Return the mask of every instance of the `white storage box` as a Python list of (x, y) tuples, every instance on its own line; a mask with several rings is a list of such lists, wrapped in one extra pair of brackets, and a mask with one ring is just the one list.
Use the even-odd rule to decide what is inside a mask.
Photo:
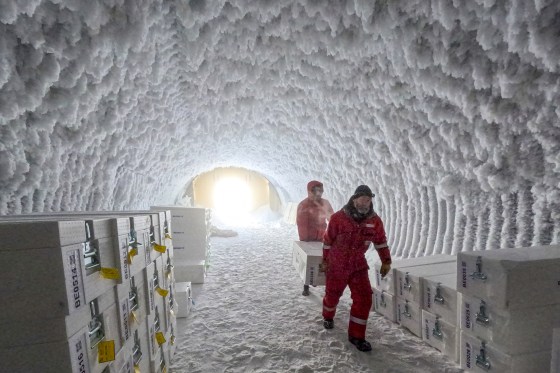
[(461, 367), (468, 372), (474, 372), (481, 373), (494, 372), (515, 373), (548, 372), (550, 368), (550, 364), (551, 354), (550, 349), (536, 353), (509, 355), (502, 352), (495, 348), (492, 344), (484, 342), (476, 337), (471, 335), (467, 332), (461, 330), (460, 345), (460, 359)]
[(172, 364), (171, 363), (175, 354), (176, 349), (177, 325), (175, 317), (174, 320), (171, 324), (166, 336), (167, 344), (168, 357), (167, 360), (168, 364)]
[[(105, 336), (119, 337), (118, 330), (118, 321), (115, 297), (112, 290), (94, 299), (94, 310), (89, 303), (84, 307), (68, 316), (45, 318), (51, 316), (47, 314), (40, 318), (35, 317), (6, 320), (0, 323), (0, 327), (2, 331), (2, 338), (0, 338), (0, 348), (5, 348), (35, 344), (42, 344), (54, 342), (66, 341), (85, 327), (87, 327), (93, 319), (93, 310), (98, 315), (98, 319), (103, 321), (103, 328)], [(120, 337), (115, 345), (121, 346)]]
[(0, 222), (0, 251), (22, 249), (34, 249), (59, 247), (86, 242), (85, 228), (85, 223), (83, 220), (67, 221), (43, 221), (39, 220), (23, 221), (16, 221), (18, 222), (4, 221)]
[(142, 272), (131, 277), (130, 282), (126, 284), (120, 284), (115, 287), (116, 297), (118, 304), (119, 325), (121, 333), (121, 337), (123, 341), (129, 340), (136, 330), (145, 324), (145, 318), (147, 314), (147, 308), (148, 304), (147, 295), (147, 287), (145, 284), (145, 277)]
[(495, 307), (493, 304), (477, 298), (463, 294), (461, 302), (461, 316), (460, 327), (472, 335), (480, 338), (506, 354), (519, 354), (539, 351), (550, 349), (552, 341), (552, 331), (555, 326), (560, 326), (557, 318), (560, 313), (560, 304), (513, 310), (506, 310)]
[(190, 312), (193, 300), (192, 295), (191, 282), (177, 282), (175, 286), (176, 294), (176, 301), (178, 305), (178, 309), (177, 316), (179, 318), (183, 318), (188, 316)]
[(175, 282), (174, 269), (174, 259), (172, 256), (172, 249), (171, 251), (167, 250), (161, 257), (162, 262), (164, 271), (163, 274), (164, 275), (163, 280), (164, 287), (167, 288), (171, 285), (170, 284)]
[[(169, 297), (169, 288), (165, 288), (164, 283), (164, 271), (162, 263), (162, 257), (159, 257), (154, 261), (157, 272), (154, 271), (154, 274), (152, 279), (154, 282), (154, 292), (155, 304), (160, 311), (161, 321), (161, 327), (162, 331), (166, 332), (168, 323), (167, 318), (167, 312), (169, 309), (168, 305)], [(162, 296), (166, 292), (168, 293)], [(157, 278), (155, 277), (157, 273)]]
[[(87, 337), (88, 333), (88, 327), (84, 327), (67, 341), (21, 346), (5, 349), (0, 347), (0, 372), (30, 372), (53, 373), (67, 372), (76, 373), (91, 373), (96, 370), (90, 368), (90, 363), (94, 365), (97, 361), (95, 354), (98, 352), (96, 347), (94, 353), (90, 352), (90, 345)], [(95, 358), (93, 362), (89, 362), (92, 357)], [(105, 367), (109, 363), (104, 363)]]
[(373, 294), (373, 310), (393, 322), (397, 322), (397, 317), (396, 296), (393, 295), (383, 290), (379, 290), (375, 288), (372, 288)]
[(177, 260), (186, 261), (193, 261), (206, 260), (207, 254), (208, 243), (210, 236), (210, 231), (211, 221), (209, 209), (177, 206), (153, 206), (152, 209), (158, 210), (162, 209), (169, 210), (171, 214), (171, 234), (175, 251), (175, 256)]
[(552, 354), (551, 363), (551, 373), (560, 373), (560, 328), (555, 328), (553, 332)]
[(155, 273), (157, 273), (155, 267), (155, 261), (149, 265), (141, 272), (144, 277), (144, 282), (143, 280), (146, 306), (145, 308), (146, 312), (146, 315), (153, 315), (156, 303), (155, 302), (155, 290), (153, 278)]
[(175, 258), (174, 267), (174, 272), (175, 278), (177, 282), (192, 282), (193, 284), (197, 284), (204, 283), (205, 278), (206, 274), (206, 262), (201, 260), (202, 261), (180, 261)]
[(459, 328), (447, 322), (441, 318), (425, 310), (422, 310), (422, 339), (427, 343), (440, 351), (445, 355), (449, 357), (452, 361), (459, 362), (459, 356), (458, 352), (459, 342)]
[(507, 249), (458, 253), (457, 289), (464, 294), (476, 296), (490, 302), (496, 307), (513, 309), (535, 307), (540, 305), (555, 304), (560, 303), (560, 284), (559, 280), (560, 266), (560, 245), (511, 249)]
[(150, 362), (154, 362), (158, 358), (159, 344), (157, 340), (156, 335), (159, 331), (165, 335), (165, 332), (162, 328), (162, 324), (160, 310), (156, 307), (154, 314), (150, 315), (146, 318), (147, 332), (146, 336), (148, 341), (148, 352), (149, 352), (146, 356)]
[(163, 345), (158, 348), (158, 349), (155, 360), (151, 362), (150, 368), (151, 366), (151, 368), (150, 372), (155, 373), (164, 373), (168, 371), (168, 361), (167, 363), (168, 356), (168, 352), (166, 346), (167, 345)]
[[(423, 257), (394, 260), (391, 265), (391, 269), (383, 279), (380, 274), (381, 262), (374, 262), (373, 265), (369, 264), (370, 268), (369, 273), (370, 279), (374, 280), (373, 286), (380, 290), (384, 290), (392, 294), (397, 294), (397, 288), (396, 283), (393, 279), (396, 275), (396, 270), (404, 268), (443, 262), (456, 262), (456, 257), (452, 255), (445, 255), (441, 255), (425, 256)], [(377, 256), (377, 253), (373, 254)]]
[(134, 363), (133, 356), (134, 338), (130, 338), (122, 347), (116, 354), (114, 361), (109, 364), (109, 373), (135, 373)]
[(65, 315), (69, 315), (82, 308), (95, 297), (88, 296), (84, 289), (90, 290), (90, 294), (95, 295), (103, 289), (106, 280), (100, 278), (97, 272), (87, 277), (84, 265), (83, 244), (75, 244), (59, 248), (43, 248), (31, 250), (7, 250), (0, 252), (2, 259), (0, 263), (0, 293), (2, 300), (2, 311), (0, 315), (0, 322), (16, 319), (34, 317), (40, 318), (46, 315), (50, 317), (61, 317)]
[(458, 293), (456, 289), (456, 273), (451, 274), (425, 277), (422, 280), (423, 298), (423, 309), (440, 316), (444, 320), (450, 324), (458, 326), (461, 293)]
[[(177, 259), (184, 260), (205, 260), (208, 255), (208, 246), (206, 242), (200, 242), (196, 245), (193, 241), (193, 237), (186, 234), (174, 232), (172, 240), (174, 248), (177, 254)], [(178, 224), (174, 224), (175, 228)]]
[(140, 368), (140, 373), (150, 372), (150, 360), (148, 332), (146, 324), (147, 320), (144, 320), (144, 326), (136, 330), (133, 335), (134, 339), (133, 354), (133, 360), (134, 364)]
[(451, 274), (456, 273), (456, 264), (453, 262), (443, 262), (403, 268), (397, 268), (395, 272), (397, 277), (396, 281), (397, 287), (397, 295), (402, 298), (419, 304), (423, 304), (422, 291), (422, 278), (444, 274)]
[(172, 322), (176, 322), (176, 319), (178, 311), (178, 305), (176, 295), (175, 283), (172, 283), (168, 288), (169, 292), (167, 297), (164, 299), (166, 300), (164, 304), (165, 308), (165, 330), (169, 332), (170, 325)]
[(421, 306), (417, 303), (413, 302), (400, 298), (396, 295), (397, 313), (397, 322), (418, 337), (422, 338), (422, 332), (421, 327), (422, 319)]
[(323, 255), (322, 246), (323, 246), (322, 242), (294, 241), (292, 253), (292, 263), (300, 277), (305, 285), (309, 285), (316, 286), (325, 285), (325, 273), (319, 271), (319, 265), (321, 264)]

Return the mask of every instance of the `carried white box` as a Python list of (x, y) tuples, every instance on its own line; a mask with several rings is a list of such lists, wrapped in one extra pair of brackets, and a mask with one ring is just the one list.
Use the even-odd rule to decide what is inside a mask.
[(397, 295), (402, 298), (423, 305), (422, 279), (428, 277), (436, 275), (456, 273), (456, 264), (453, 262), (442, 262), (411, 267), (399, 268), (396, 269), (396, 273)]
[(459, 355), (458, 351), (459, 345), (459, 329), (456, 325), (452, 325), (436, 315), (425, 310), (422, 310), (422, 339), (427, 343), (440, 351), (445, 355), (449, 357), (452, 361), (459, 362)]
[(520, 354), (545, 350), (551, 348), (552, 340), (552, 331), (554, 327), (560, 327), (560, 321), (558, 317), (560, 313), (560, 304), (541, 306), (530, 308), (507, 310), (498, 308), (491, 303), (478, 298), (463, 294), (461, 302), (460, 312), (461, 316), (460, 325), (461, 329), (466, 331), (470, 334), (488, 342), (505, 354)]
[[(380, 290), (384, 290), (392, 294), (397, 294), (397, 287), (395, 279), (396, 277), (396, 271), (397, 269), (444, 262), (456, 262), (456, 256), (442, 254), (438, 255), (427, 256), (397, 260), (393, 260), (390, 270), (385, 277), (381, 277), (380, 270), (381, 266), (381, 262), (379, 261), (368, 262), (370, 279), (373, 279), (373, 286)], [(370, 256), (366, 252), (366, 257), (374, 257), (378, 255), (374, 251)]]
[(555, 328), (553, 332), (552, 354), (551, 361), (551, 373), (560, 373), (560, 328)]
[(322, 246), (323, 246), (322, 242), (294, 241), (292, 253), (292, 264), (305, 285), (309, 285), (316, 286), (325, 285), (326, 278), (325, 277), (325, 273), (319, 271), (319, 265), (321, 264), (323, 256)]
[(560, 269), (560, 245), (468, 252), (458, 253), (457, 268), (457, 290), (465, 294), (479, 297), (499, 308), (506, 308), (513, 309), (535, 307), (540, 305), (555, 304), (560, 303), (560, 282), (559, 277)]
[(397, 322), (415, 335), (421, 338), (422, 336), (421, 324), (422, 322), (422, 311), (420, 306), (418, 303), (412, 302), (395, 296), (396, 297), (397, 313)]
[(439, 316), (447, 322), (453, 325), (458, 325), (461, 294), (456, 289), (456, 273), (426, 277), (422, 278), (423, 300), (423, 309)]
[(465, 331), (461, 329), (460, 342), (460, 363), (462, 368), (469, 372), (485, 373), (489, 372), (519, 373), (544, 372), (548, 372), (550, 368), (551, 354), (550, 349), (543, 351), (533, 353), (509, 355), (502, 352), (497, 349), (490, 343), (485, 342)]
[(188, 316), (190, 312), (192, 305), (193, 300), (192, 293), (191, 282), (177, 282), (175, 285), (175, 289), (176, 293), (175, 298), (178, 305), (178, 309), (177, 316), (179, 318), (184, 318)]
[(397, 317), (396, 296), (389, 293), (384, 290), (379, 290), (375, 288), (372, 288), (373, 294), (373, 305), (372, 310), (382, 315), (386, 318), (393, 322), (397, 322)]
[(174, 274), (176, 281), (181, 282), (192, 282), (193, 284), (197, 284), (204, 283), (206, 275), (206, 261), (202, 260), (198, 261), (184, 261), (175, 259), (174, 266)]

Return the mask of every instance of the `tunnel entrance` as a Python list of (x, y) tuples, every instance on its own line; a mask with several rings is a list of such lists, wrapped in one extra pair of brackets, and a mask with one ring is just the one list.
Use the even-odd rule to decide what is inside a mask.
[(242, 168), (228, 167), (226, 168), (217, 168), (199, 175), (195, 177), (187, 191), (194, 206), (211, 208), (215, 219), (226, 224), (240, 225), (256, 218), (255, 216), (264, 218), (273, 215), (281, 214), (282, 204), (276, 188), (262, 174)]

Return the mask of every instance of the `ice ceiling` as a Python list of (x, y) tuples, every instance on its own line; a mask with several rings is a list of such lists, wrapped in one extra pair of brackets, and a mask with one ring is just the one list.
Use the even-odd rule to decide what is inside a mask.
[(282, 1), (42, 0), (4, 0), (0, 4), (0, 214), (14, 214), (33, 211), (131, 209), (175, 201), (180, 190), (195, 176), (216, 167), (242, 167), (262, 173), (277, 187), (285, 202), (303, 199), (307, 181), (317, 178), (325, 183), (325, 196), (339, 209), (358, 184), (368, 183), (376, 193), (376, 208), (384, 218), (394, 254), (415, 255), (560, 242), (560, 2), (551, 0), (471, 1), (431, 0)]

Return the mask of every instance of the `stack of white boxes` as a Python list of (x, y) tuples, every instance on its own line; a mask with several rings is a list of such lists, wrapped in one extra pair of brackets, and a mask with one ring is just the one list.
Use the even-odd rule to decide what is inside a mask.
[(443, 275), (427, 276), (422, 279), (423, 298), (422, 305), (422, 339), (427, 343), (441, 352), (455, 362), (459, 363), (459, 355), (458, 351), (459, 345), (458, 311), (460, 306), (461, 294), (457, 292), (456, 285), (456, 269), (452, 274)]
[[(380, 273), (381, 263), (375, 250), (371, 249), (366, 252), (366, 258), (370, 267), (369, 274), (370, 280), (373, 279), (372, 283), (373, 297), (373, 310), (381, 314), (393, 322), (397, 322), (399, 313), (398, 310), (399, 307), (397, 302), (398, 286), (397, 278), (398, 278), (397, 270), (416, 267), (429, 264), (451, 262), (455, 262), (455, 256), (449, 255), (438, 255), (398, 260), (394, 260), (392, 264), (389, 272), (383, 279)], [(410, 311), (414, 308), (417, 309), (416, 316), (420, 324), (420, 304), (418, 300), (414, 301), (416, 304), (411, 304), (407, 305), (406, 299), (401, 302), (401, 315), (405, 312), (413, 317)], [(408, 312), (404, 307), (407, 306)]]
[(470, 252), (459, 253), (457, 263), (457, 288), (462, 294), (460, 313), (460, 360), (462, 368), (469, 372), (485, 372), (489, 371), (514, 373), (521, 372), (558, 372), (553, 352), (553, 329), (560, 326), (560, 246), (537, 247)]
[(0, 345), (0, 371), (67, 372), (136, 372), (163, 372), (173, 357), (176, 322), (177, 305), (174, 299), (173, 250), (170, 240), (165, 240), (166, 212), (109, 212), (90, 213), (61, 213), (49, 215), (25, 215), (0, 218), (0, 290), (3, 306), (0, 318), (4, 338)]
[(453, 261), (426, 264), (418, 266), (406, 267), (400, 267), (395, 269), (396, 277), (395, 283), (397, 288), (396, 289), (397, 322), (417, 336), (422, 338), (422, 322), (423, 288), (423, 279), (438, 274), (454, 274), (456, 270), (456, 263), (454, 259)]
[(204, 208), (196, 208), (173, 206), (153, 206), (152, 209), (165, 209), (170, 211), (173, 224), (171, 233), (174, 245), (175, 275), (177, 282), (191, 282), (194, 284), (204, 283), (207, 268), (209, 265), (210, 241), (211, 227), (211, 210)]

